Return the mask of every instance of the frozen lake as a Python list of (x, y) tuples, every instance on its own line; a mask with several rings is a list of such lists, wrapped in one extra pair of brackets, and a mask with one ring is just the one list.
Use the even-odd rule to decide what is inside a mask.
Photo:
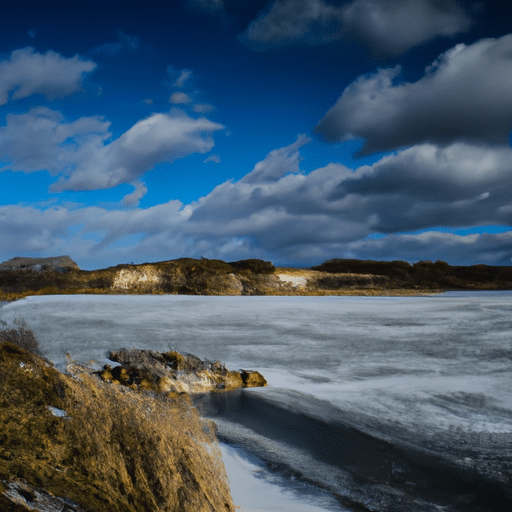
[(197, 398), (197, 405), (217, 423), (236, 504), (248, 512), (306, 512), (354, 510), (405, 511), (512, 510), (512, 292), (454, 292), (428, 297), (208, 297), (184, 296), (60, 296), (32, 297), (2, 306), (0, 318), (8, 322), (23, 318), (39, 339), (43, 353), (57, 364), (64, 362), (66, 352), (83, 363), (92, 359), (103, 366), (108, 349), (132, 347), (164, 351), (172, 349), (223, 362), (231, 369), (257, 369), (268, 379), (269, 387)]

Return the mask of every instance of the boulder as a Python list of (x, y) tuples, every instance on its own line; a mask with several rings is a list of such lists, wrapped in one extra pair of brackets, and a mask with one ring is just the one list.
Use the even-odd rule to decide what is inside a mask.
[(190, 354), (184, 355), (174, 351), (163, 353), (148, 350), (130, 349), (123, 349), (109, 352), (109, 359), (120, 364), (114, 368), (110, 365), (106, 365), (98, 374), (104, 380), (130, 387), (134, 389), (141, 388), (162, 393), (201, 393), (247, 387), (259, 387), (268, 385), (265, 379), (259, 372), (246, 370), (230, 371), (219, 361), (211, 362), (202, 360), (196, 356)]

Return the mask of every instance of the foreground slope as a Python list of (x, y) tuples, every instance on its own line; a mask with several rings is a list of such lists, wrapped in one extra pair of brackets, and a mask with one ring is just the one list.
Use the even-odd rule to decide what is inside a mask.
[(211, 424), (202, 419), (191, 405), (187, 395), (157, 395), (103, 382), (96, 376), (75, 365), (70, 367), (72, 374), (62, 374), (44, 359), (9, 342), (0, 342), (0, 510), (25, 511), (32, 510), (63, 511), (127, 512), (136, 510), (186, 512), (234, 511), (226, 475)]

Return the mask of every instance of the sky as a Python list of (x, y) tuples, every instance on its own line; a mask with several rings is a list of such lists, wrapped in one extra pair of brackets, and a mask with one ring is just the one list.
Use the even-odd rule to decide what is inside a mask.
[(233, 260), (260, 258), (281, 266), (312, 266), (333, 258), (388, 260), (443, 260), (454, 265), (512, 265), (512, 7), (497, 2), (444, 0), (179, 0), (166, 2), (58, 2), (5, 4), (0, 21), (0, 262), (16, 256), (37, 257), (68, 255), (87, 271), (125, 263), (145, 263), (185, 257)]

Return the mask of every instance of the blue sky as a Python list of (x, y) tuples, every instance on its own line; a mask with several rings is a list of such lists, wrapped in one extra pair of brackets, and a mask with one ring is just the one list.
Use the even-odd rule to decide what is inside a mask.
[(492, 2), (444, 0), (185, 0), (166, 3), (52, 2), (5, 7), (0, 23), (0, 261), (16, 256), (43, 257), (68, 254), (85, 270), (129, 262), (142, 263), (188, 256), (224, 259), (262, 258), (284, 266), (310, 266), (332, 258), (444, 260), (452, 264), (511, 264), (512, 249), (512, 151), (509, 141), (512, 123), (512, 9)]

